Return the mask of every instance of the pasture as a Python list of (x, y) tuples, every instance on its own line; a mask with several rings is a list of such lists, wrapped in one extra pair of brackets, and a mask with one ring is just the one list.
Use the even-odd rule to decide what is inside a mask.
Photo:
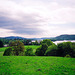
[(74, 58), (70, 58), (56, 57), (45, 57), (41, 56), (43, 57), (35, 56), (0, 56), (0, 75), (75, 75), (75, 59)]
[[(71, 58), (59, 57), (43, 56), (2, 56), (3, 53), (6, 48), (7, 47), (2, 47), (4, 48), (0, 48), (0, 75), (75, 75), (75, 58)], [(31, 46), (31, 45), (28, 47), (32, 47), (34, 51), (35, 51), (38, 46)], [(25, 46), (26, 49), (28, 46)]]

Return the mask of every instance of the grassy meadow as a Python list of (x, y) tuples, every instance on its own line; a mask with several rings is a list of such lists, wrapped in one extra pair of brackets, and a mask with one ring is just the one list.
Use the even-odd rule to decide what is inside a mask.
[(32, 56), (3, 56), (5, 57), (1, 56), (0, 57), (0, 75), (75, 75), (75, 59), (74, 58), (70, 58), (56, 57), (46, 57)]
[[(3, 53), (6, 48), (7, 47), (2, 47), (4, 48), (0, 48), (0, 75), (75, 75), (75, 58), (69, 58), (59, 57), (43, 56), (39, 57), (41, 56), (2, 56)], [(33, 46), (30, 45), (29, 47), (32, 47), (34, 52), (36, 51), (36, 49), (38, 46), (31, 45)], [(28, 46), (25, 46), (26, 49)]]

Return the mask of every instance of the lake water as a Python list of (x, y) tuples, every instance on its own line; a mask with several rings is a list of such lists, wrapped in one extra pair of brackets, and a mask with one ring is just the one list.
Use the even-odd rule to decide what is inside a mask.
[(59, 43), (71, 41), (69, 42), (75, 42), (75, 40), (64, 40), (62, 41), (56, 41), (52, 43), (55, 43), (57, 45)]

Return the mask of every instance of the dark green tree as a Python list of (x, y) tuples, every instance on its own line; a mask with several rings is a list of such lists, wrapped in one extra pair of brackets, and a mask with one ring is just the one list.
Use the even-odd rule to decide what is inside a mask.
[(37, 48), (35, 54), (38, 56), (44, 56), (45, 53), (48, 47), (49, 46), (45, 43), (41, 44), (43, 45), (39, 45), (41, 46)]
[(12, 54), (12, 48), (7, 48), (4, 52), (3, 56), (11, 56)]
[(0, 47), (3, 47), (3, 43), (0, 39)]
[(34, 43), (34, 45), (39, 45), (38, 41), (36, 40)]
[(58, 51), (57, 45), (53, 45), (49, 46), (45, 53), (46, 56), (57, 56), (58, 54), (57, 53), (57, 49)]
[(25, 50), (25, 55), (28, 56), (33, 56), (33, 49), (31, 47), (27, 47), (26, 52)]
[(58, 52), (59, 56), (63, 56), (63, 57), (67, 55), (68, 55), (72, 56), (73, 54), (72, 43), (70, 42), (65, 42), (58, 44)]
[(40, 44), (45, 43), (49, 46), (53, 44), (53, 43), (50, 39), (46, 39), (40, 42), (42, 43)]
[(64, 52), (63, 47), (63, 43), (60, 43), (57, 45), (58, 49), (57, 53), (59, 54), (57, 55), (62, 57), (63, 55), (63, 50)]
[[(12, 55), (19, 56), (20, 54), (21, 56), (24, 55), (24, 50), (25, 48), (24, 48), (24, 44), (21, 42), (20, 41), (12, 41), (12, 42), (10, 42), (9, 47), (6, 51), (9, 50), (10, 51), (10, 54), (12, 52)], [(11, 49), (11, 50), (10, 50)], [(8, 53), (8, 52), (7, 53)], [(9, 54), (8, 55), (9, 55)]]
[(72, 42), (72, 48), (73, 52), (72, 57), (74, 57), (75, 59), (75, 42)]

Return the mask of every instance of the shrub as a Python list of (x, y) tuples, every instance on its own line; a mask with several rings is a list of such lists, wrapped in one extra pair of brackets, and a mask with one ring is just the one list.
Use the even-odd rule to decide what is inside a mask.
[(39, 45), (41, 46), (37, 48), (35, 54), (39, 56), (44, 56), (45, 53), (48, 47), (49, 46), (45, 43), (41, 44), (43, 45)]
[(50, 39), (46, 39), (42, 41), (41, 40), (41, 44), (45, 43), (49, 46), (53, 44), (53, 43)]
[(7, 48), (4, 53), (3, 56), (8, 56), (12, 55), (12, 48)]
[[(11, 43), (10, 41), (9, 47), (6, 51), (5, 53), (8, 53), (5, 55), (9, 55), (8, 49), (10, 52), (11, 54), (11, 51), (13, 55), (17, 56), (21, 55), (22, 57), (24, 54), (24, 44), (22, 42), (18, 41), (12, 41)], [(11, 50), (10, 51), (10, 49), (11, 49)]]
[(71, 57), (68, 53), (65, 57), (69, 58), (70, 57)]
[(57, 50), (57, 45), (51, 45), (51, 47), (50, 45), (45, 53), (46, 56), (57, 56), (58, 55), (57, 52), (58, 48)]
[(73, 54), (72, 43), (70, 42), (64, 42), (59, 44), (58, 45), (58, 54), (61, 54), (58, 56), (63, 56), (63, 57), (67, 55), (70, 55), (72, 58)]
[(73, 52), (72, 57), (74, 57), (75, 59), (75, 42), (72, 43), (72, 48)]
[(26, 52), (25, 50), (25, 55), (28, 56), (33, 56), (33, 49), (31, 47), (27, 47)]

